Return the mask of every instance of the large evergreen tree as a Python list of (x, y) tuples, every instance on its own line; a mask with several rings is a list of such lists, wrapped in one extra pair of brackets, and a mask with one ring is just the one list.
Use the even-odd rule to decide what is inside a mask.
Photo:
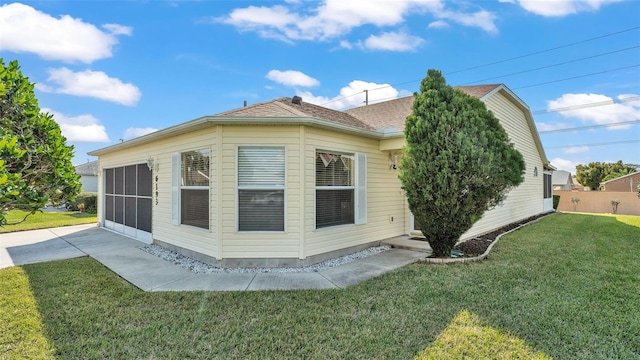
[(71, 162), (74, 147), (66, 145), (66, 138), (62, 136), (60, 128), (51, 115), (41, 113), (38, 103), (33, 91), (34, 86), (21, 72), (17, 61), (12, 61), (6, 66), (0, 57), (0, 226), (6, 223), (5, 215), (8, 210), (19, 209), (32, 213), (49, 203), (57, 204), (75, 198), (81, 187), (79, 179)]
[(406, 119), (405, 129), (406, 145), (401, 163), (400, 179), (416, 223), (428, 241), (436, 256), (448, 256), (461, 235), (480, 219), (485, 211), (501, 203), (505, 198), (508, 191), (522, 182), (525, 166), (522, 154), (511, 146), (506, 132), (495, 117), (480, 100), (447, 85), (440, 71), (430, 69), (421, 83), (420, 93), (415, 95), (412, 114)]

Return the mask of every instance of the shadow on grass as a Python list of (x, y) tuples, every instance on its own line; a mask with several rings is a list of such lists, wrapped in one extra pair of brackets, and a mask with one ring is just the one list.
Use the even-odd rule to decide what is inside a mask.
[(518, 338), (530, 351), (564, 359), (640, 358), (640, 319), (636, 316), (640, 303), (640, 264), (637, 260), (639, 227), (624, 224), (612, 218), (556, 213), (506, 236), (495, 247), (489, 260), (478, 263), (440, 266), (436, 265), (414, 264), (347, 289), (325, 290), (242, 292), (185, 292), (143, 293), (90, 258), (84, 258), (24, 266), (44, 324), (44, 332), (60, 358), (263, 358), (332, 358), (411, 359), (425, 349), (440, 349), (440, 339), (458, 326), (465, 326), (464, 308), (471, 314), (466, 318), (473, 328), (479, 326), (474, 317), (482, 319), (480, 330), (498, 336), (498, 341), (489, 336), (489, 345)]

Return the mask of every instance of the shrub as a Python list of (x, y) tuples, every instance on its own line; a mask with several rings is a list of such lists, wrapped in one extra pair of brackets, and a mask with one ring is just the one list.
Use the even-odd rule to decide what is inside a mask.
[(618, 206), (620, 203), (620, 201), (616, 199), (612, 200), (611, 201), (613, 215), (617, 213)]
[(560, 199), (560, 195), (553, 195), (553, 209), (556, 210), (557, 210), (559, 205)]
[(67, 209), (71, 211), (80, 211), (79, 205), (84, 203), (84, 211), (90, 213), (97, 213), (97, 198), (98, 194), (95, 192), (84, 192), (77, 196), (75, 201), (67, 203)]

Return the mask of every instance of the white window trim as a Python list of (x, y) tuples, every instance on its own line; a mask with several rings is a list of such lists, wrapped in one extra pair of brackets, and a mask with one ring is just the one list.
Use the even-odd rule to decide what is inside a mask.
[[(172, 202), (172, 224), (174, 225), (187, 227), (197, 231), (210, 232), (211, 230), (211, 176), (211, 166), (209, 168), (209, 186), (186, 186), (182, 184), (182, 162), (181, 157), (182, 153), (201, 150), (205, 149), (209, 151), (209, 159), (211, 164), (211, 156), (212, 152), (210, 147), (203, 146), (172, 153), (172, 170), (171, 174)], [(182, 224), (181, 216), (182, 200), (181, 194), (183, 189), (192, 190), (208, 190), (207, 195), (209, 207), (208, 220), (208, 225), (207, 229), (200, 227), (186, 224)]]
[[(314, 214), (314, 231), (324, 231), (337, 228), (358, 225), (363, 225), (367, 223), (367, 207), (368, 201), (367, 185), (368, 181), (367, 176), (367, 154), (353, 151), (343, 150), (328, 150), (325, 148), (315, 148), (313, 153), (314, 175), (314, 200), (313, 204)], [(316, 207), (317, 197), (315, 190), (354, 190), (354, 223), (342, 224), (318, 228), (316, 223), (317, 215)], [(336, 153), (353, 156), (354, 162), (354, 173), (353, 186), (316, 186), (317, 181), (315, 171), (315, 163), (318, 152)], [(364, 160), (364, 178), (362, 178), (359, 169), (359, 162)], [(359, 197), (358, 186), (363, 186), (364, 198)], [(364, 214), (362, 214), (362, 209), (364, 209)]]
[[(288, 149), (286, 145), (260, 144), (251, 144), (247, 145), (236, 145), (235, 154), (235, 225), (235, 231), (239, 234), (258, 234), (262, 233), (267, 234), (282, 234), (287, 233), (288, 225), (288, 203), (287, 199), (288, 193), (287, 187), (288, 171)], [(240, 213), (239, 208), (239, 194), (240, 190), (283, 190), (284, 194), (283, 195), (284, 206), (283, 211), (283, 231), (241, 231), (239, 228), (239, 217)], [(284, 148), (284, 185), (271, 187), (239, 185), (239, 149), (245, 147), (263, 147)]]

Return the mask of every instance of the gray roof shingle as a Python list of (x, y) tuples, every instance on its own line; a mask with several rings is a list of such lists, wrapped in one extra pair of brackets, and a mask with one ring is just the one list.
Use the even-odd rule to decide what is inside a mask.
[(350, 114), (316, 105), (302, 101), (300, 104), (294, 104), (290, 98), (279, 98), (273, 100), (235, 109), (214, 115), (216, 117), (302, 117), (322, 119), (342, 124), (369, 130), (375, 130), (375, 126), (371, 125), (366, 121), (355, 117)]
[(99, 164), (97, 160), (93, 161), (87, 163), (75, 166), (76, 173), (77, 175), (88, 176), (97, 176), (98, 170), (98, 166)]
[[(412, 105), (413, 105), (414, 95), (409, 96), (346, 110), (345, 112), (363, 121), (366, 121), (374, 125), (377, 129), (394, 128), (403, 131), (406, 117), (410, 115), (413, 110)], [(459, 86), (454, 88), (461, 90), (469, 95), (479, 98), (481, 98), (488, 94), (500, 85), (498, 84), (490, 85), (466, 86)]]

